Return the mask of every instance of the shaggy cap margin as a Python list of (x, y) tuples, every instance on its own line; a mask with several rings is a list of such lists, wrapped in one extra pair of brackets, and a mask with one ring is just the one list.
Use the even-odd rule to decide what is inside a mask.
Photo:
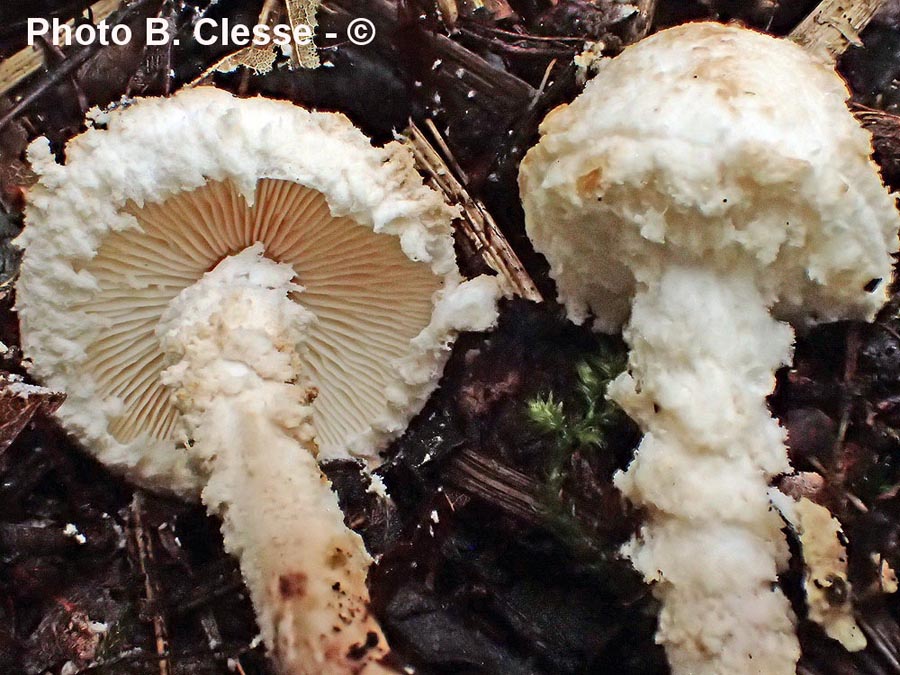
[(614, 333), (626, 322), (636, 284), (649, 281), (671, 262), (700, 260), (723, 271), (749, 263), (767, 302), (777, 300), (776, 317), (801, 324), (850, 318), (870, 319), (885, 301), (900, 217), (871, 160), (871, 138), (847, 110), (848, 87), (832, 69), (814, 60), (798, 45), (751, 30), (714, 23), (689, 23), (652, 35), (600, 64), (597, 75), (573, 102), (553, 110), (540, 125), (541, 140), (524, 156), (519, 178), (528, 236), (547, 259), (570, 319), (580, 324), (593, 315), (597, 329)]
[(456, 330), (484, 330), (494, 323), (499, 290), (493, 280), (484, 277), (462, 284), (455, 263), (450, 224), (456, 212), (421, 181), (410, 154), (397, 142), (378, 149), (341, 114), (311, 112), (287, 103), (262, 98), (238, 99), (226, 92), (206, 87), (183, 91), (170, 99), (141, 99), (122, 110), (96, 116), (97, 126), (72, 140), (66, 148), (66, 165), (56, 164), (46, 139), (37, 139), (29, 149), (29, 158), (40, 179), (30, 192), (24, 232), (15, 243), (25, 249), (17, 293), (23, 348), (33, 363), (32, 374), (49, 386), (64, 389), (69, 397), (57, 414), (68, 430), (108, 466), (147, 486), (195, 496), (204, 481), (199, 468), (174, 441), (155, 439), (146, 433), (123, 443), (109, 433), (110, 424), (122, 409), (121, 400), (98, 397), (97, 384), (85, 369), (86, 347), (109, 327), (89, 310), (89, 301), (99, 285), (86, 268), (109, 233), (141, 228), (125, 206), (141, 208), (216, 182), (230, 183), (252, 206), (260, 179), (291, 180), (323, 194), (334, 217), (347, 217), (372, 231), (396, 236), (406, 257), (429, 265), (434, 275), (443, 278), (443, 288), (433, 295), (433, 322), (410, 342), (408, 354), (394, 364), (398, 383), (388, 388), (386, 407), (370, 428), (347, 439), (343, 447), (321, 448), (325, 457), (352, 453), (371, 458), (379, 447), (402, 431), (436, 386)]

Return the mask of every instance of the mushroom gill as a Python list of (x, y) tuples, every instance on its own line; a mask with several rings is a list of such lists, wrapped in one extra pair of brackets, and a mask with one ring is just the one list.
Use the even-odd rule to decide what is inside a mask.
[(263, 244), (267, 257), (292, 266), (296, 274), (295, 282), (304, 288), (301, 304), (318, 318), (308, 337), (307, 378), (319, 391), (313, 414), (320, 449), (326, 454), (338, 452), (349, 437), (365, 432), (370, 420), (384, 414), (387, 404), (387, 391), (395, 376), (392, 364), (403, 357), (410, 341), (431, 322), (432, 296), (444, 283), (428, 266), (411, 261), (402, 251), (397, 237), (375, 233), (347, 217), (334, 217), (322, 192), (286, 180), (262, 179), (258, 182), (252, 206), (231, 182), (216, 182), (141, 208), (130, 202), (125, 210), (136, 218), (141, 228), (110, 233), (84, 268), (97, 280), (98, 292), (80, 308), (99, 317), (107, 328), (97, 341), (88, 346), (83, 368), (93, 371), (99, 395), (121, 399), (122, 411), (110, 425), (110, 432), (122, 443), (130, 442), (146, 429), (158, 440), (174, 439), (178, 413), (158, 375), (166, 366), (154, 331), (160, 317), (172, 299), (224, 259), (258, 242)]

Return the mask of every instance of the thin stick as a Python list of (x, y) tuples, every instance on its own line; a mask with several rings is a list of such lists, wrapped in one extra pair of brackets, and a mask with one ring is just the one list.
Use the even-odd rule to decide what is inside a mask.
[[(88, 110), (87, 98), (76, 77), (72, 74), (68, 79), (78, 100), (79, 110), (83, 113)], [(65, 54), (61, 48), (52, 42), (43, 37), (39, 38), (44, 46), (45, 50), (58, 59), (57, 62), (60, 63), (65, 60)]]
[(827, 61), (833, 63), (851, 46), (861, 46), (860, 34), (877, 12), (886, 4), (887, 0), (824, 0), (790, 33), (789, 37), (812, 53), (823, 58)]
[(632, 17), (628, 32), (626, 36), (626, 40), (629, 44), (640, 40), (647, 36), (652, 26), (656, 12), (658, 0), (636, 0), (633, 4), (636, 8), (636, 14)]
[(499, 506), (507, 513), (534, 525), (544, 522), (545, 516), (536, 496), (538, 487), (530, 477), (470, 450), (464, 450), (456, 457), (447, 470), (445, 478), (456, 487), (463, 491), (477, 496)]
[(462, 184), (467, 185), (469, 181), (468, 177), (460, 166), (450, 150), (448, 145), (441, 135), (434, 122), (431, 118), (426, 118), (425, 123), (432, 135), (433, 139), (437, 144), (444, 157)]
[[(139, 649), (132, 649), (114, 656), (96, 661), (76, 671), (72, 675), (83, 675), (89, 673), (95, 673), (101, 669), (107, 669), (105, 672), (110, 672), (108, 669), (113, 666), (125, 663), (136, 663), (152, 661), (158, 657), (156, 653), (151, 654)], [(240, 647), (236, 646), (232, 650), (221, 649), (214, 652), (203, 650), (190, 650), (179, 652), (168, 652), (163, 656), (176, 661), (183, 661), (189, 659), (206, 659), (213, 658), (219, 660), (238, 658), (242, 655), (254, 650), (250, 645), (241, 645)], [(114, 672), (125, 672), (118, 670)]]
[[(861, 617), (857, 617), (858, 623), (868, 639), (889, 664), (894, 672), (900, 672), (900, 651), (898, 651), (897, 640), (893, 630), (886, 633), (881, 626), (871, 623), (868, 618)], [(896, 630), (896, 623), (891, 619), (887, 619), (893, 624), (891, 628)]]
[[(427, 175), (431, 183), (443, 192), (450, 203), (460, 206), (462, 210), (461, 229), (473, 244), (486, 262), (500, 277), (509, 290), (526, 299), (539, 303), (544, 299), (518, 257), (483, 204), (470, 196), (450, 166), (459, 168), (452, 156), (445, 161), (432, 145), (422, 130), (411, 121), (409, 129), (409, 146), (413, 151), (418, 168)], [(436, 144), (449, 155), (449, 149), (433, 123), (428, 128), (434, 136)]]
[[(41, 50), (30, 47), (26, 47), (3, 61), (0, 65), (0, 97), (20, 84), (27, 78), (39, 70), (44, 64), (44, 58)], [(99, 0), (90, 7), (90, 12), (98, 23), (111, 15), (120, 6), (120, 0)], [(71, 19), (66, 25), (74, 26), (76, 19)]]
[[(37, 82), (27, 91), (23, 95), (21, 99), (0, 118), (0, 130), (17, 117), (53, 86), (67, 77), (94, 55), (101, 47), (99, 41), (91, 45), (84, 47), (70, 56), (46, 77)], [(133, 4), (127, 6), (117, 13), (120, 23), (156, 0), (136, 0)]]
[(149, 563), (152, 558), (152, 543), (143, 526), (143, 499), (140, 491), (136, 491), (131, 505), (134, 538), (138, 554), (140, 570), (144, 579), (145, 593), (148, 607), (153, 614), (153, 625), (156, 651), (160, 658), (159, 663), (159, 675), (169, 675), (170, 669), (170, 664), (167, 656), (168, 646), (167, 632), (165, 622), (158, 608), (155, 580), (151, 576)]
[[(166, 63), (162, 70), (164, 77), (164, 89), (163, 94), (167, 97), (170, 95), (172, 78), (170, 75), (172, 65), (173, 47), (174, 40), (170, 39), (165, 47), (165, 53)], [(148, 59), (148, 55), (151, 54), (151, 50), (155, 51), (159, 49), (146, 44), (142, 51), (142, 63), (129, 79), (128, 83), (126, 87), (125, 96), (130, 97), (137, 77), (143, 71)], [(171, 23), (174, 16), (174, 7), (171, 0), (162, 0), (159, 10), (156, 15), (157, 19), (165, 18), (169, 31), (173, 28)]]

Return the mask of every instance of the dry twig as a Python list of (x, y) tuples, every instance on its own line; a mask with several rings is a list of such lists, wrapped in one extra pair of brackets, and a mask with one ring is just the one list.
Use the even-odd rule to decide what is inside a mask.
[(821, 57), (830, 62), (834, 62), (851, 46), (861, 46), (860, 34), (879, 9), (886, 4), (887, 0), (825, 0), (790, 33), (789, 37), (812, 53)]
[[(27, 47), (0, 62), (0, 97), (20, 84), (27, 78), (39, 70), (44, 64), (44, 56), (41, 50), (37, 48)], [(121, 0), (99, 0), (90, 7), (90, 12), (94, 19), (98, 23), (111, 15), (121, 4)], [(72, 19), (66, 24), (73, 27), (76, 20)]]
[[(102, 46), (99, 41), (88, 46), (82, 47), (73, 53), (54, 69), (48, 72), (47, 76), (34, 83), (11, 108), (0, 117), (0, 131), (4, 128), (52, 87), (72, 74), (99, 50)], [(114, 24), (123, 23), (158, 0), (135, 0), (113, 15)]]
[(156, 582), (151, 572), (150, 565), (153, 558), (153, 550), (152, 543), (143, 525), (143, 499), (141, 491), (135, 491), (131, 507), (133, 535), (138, 555), (140, 570), (144, 578), (145, 594), (148, 608), (152, 615), (156, 651), (159, 657), (159, 669), (160, 675), (169, 675), (170, 665), (167, 655), (168, 645), (167, 631), (165, 621), (158, 607)]
[(536, 496), (539, 486), (528, 476), (470, 450), (463, 450), (450, 464), (445, 475), (446, 480), (462, 491), (479, 497), (499, 506), (509, 514), (533, 525), (541, 524), (545, 518)]
[(900, 190), (900, 116), (852, 103), (851, 108), (859, 121), (872, 135), (876, 161), (880, 165), (885, 182), (895, 191)]
[(631, 20), (628, 33), (625, 37), (626, 43), (629, 44), (636, 42), (646, 37), (650, 30), (655, 16), (658, 0), (636, 0), (632, 3), (636, 6), (637, 10), (636, 14)]
[(409, 145), (415, 156), (417, 165), (428, 177), (429, 183), (443, 192), (448, 200), (462, 209), (461, 228), (488, 265), (498, 273), (508, 290), (526, 299), (541, 303), (543, 298), (518, 257), (483, 204), (470, 196), (461, 182), (465, 177), (433, 123), (428, 119), (427, 124), (434, 141), (448, 157), (445, 161), (419, 127), (411, 121), (409, 129)]

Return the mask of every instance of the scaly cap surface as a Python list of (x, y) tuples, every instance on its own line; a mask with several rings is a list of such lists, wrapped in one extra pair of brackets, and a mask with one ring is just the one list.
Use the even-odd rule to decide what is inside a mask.
[[(667, 263), (701, 261), (722, 271), (748, 263), (757, 271), (759, 286), (768, 301), (780, 300), (776, 314), (799, 322), (871, 317), (884, 301), (900, 218), (872, 163), (870, 138), (844, 105), (850, 93), (839, 76), (791, 42), (741, 28), (712, 23), (696, 23), (665, 30), (643, 40), (602, 64), (598, 74), (572, 104), (555, 109), (541, 124), (541, 141), (525, 156), (519, 175), (528, 235), (547, 259), (570, 317), (580, 323), (593, 313), (601, 330), (617, 330), (627, 318), (636, 280), (654, 278)], [(873, 292), (865, 289), (875, 279), (882, 280)]]

